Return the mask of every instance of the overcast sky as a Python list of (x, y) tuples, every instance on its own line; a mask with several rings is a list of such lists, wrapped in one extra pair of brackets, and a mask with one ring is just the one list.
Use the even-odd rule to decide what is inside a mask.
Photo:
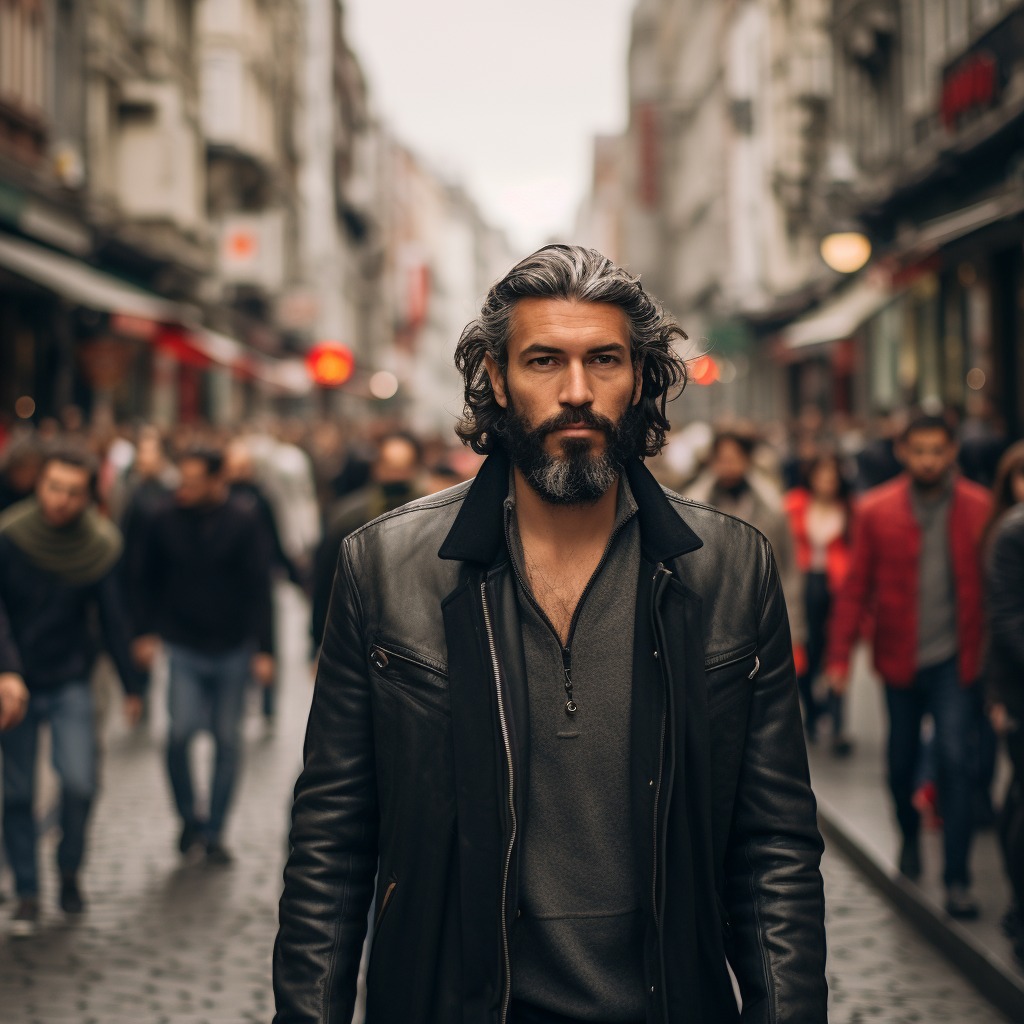
[(593, 134), (621, 131), (626, 119), (626, 61), (632, 0), (381, 0), (344, 0), (348, 36), (367, 77), (373, 107), (402, 140), (448, 178), (465, 185), (488, 220), (506, 229), (513, 244), (525, 252), (543, 243), (552, 233), (569, 231), (589, 183)]

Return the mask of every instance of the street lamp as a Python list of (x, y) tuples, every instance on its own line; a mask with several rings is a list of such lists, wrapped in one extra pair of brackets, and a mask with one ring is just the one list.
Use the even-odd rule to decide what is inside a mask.
[(842, 231), (831, 233), (823, 238), (820, 245), (820, 250), (823, 260), (831, 269), (844, 274), (851, 274), (862, 268), (869, 260), (872, 249), (870, 241), (864, 234), (858, 231)]

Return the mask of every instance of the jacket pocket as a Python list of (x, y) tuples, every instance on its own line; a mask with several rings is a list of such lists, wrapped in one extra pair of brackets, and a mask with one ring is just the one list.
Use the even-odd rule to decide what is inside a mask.
[(707, 698), (709, 715), (716, 713), (748, 696), (752, 690), (752, 682), (760, 667), (756, 642), (751, 642), (705, 658), (705, 674), (707, 685)]
[(447, 671), (444, 666), (428, 657), (409, 650), (397, 644), (379, 640), (370, 646), (369, 661), (373, 675), (379, 680), (387, 684), (388, 688), (435, 711), (448, 715), (450, 708)]

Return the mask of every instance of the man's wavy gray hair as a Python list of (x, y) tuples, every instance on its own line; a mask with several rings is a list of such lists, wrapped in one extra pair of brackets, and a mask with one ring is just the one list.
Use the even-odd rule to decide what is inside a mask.
[(639, 280), (593, 249), (554, 243), (523, 259), (490, 289), (479, 316), (464, 329), (456, 349), (455, 362), (465, 381), (465, 410), (455, 433), (477, 453), (489, 454), (494, 448), (506, 410), (497, 403), (483, 358), (489, 354), (505, 374), (516, 303), (526, 297), (562, 298), (574, 301), (607, 303), (623, 309), (629, 325), (632, 363), (642, 377), (641, 397), (637, 409), (639, 455), (654, 456), (663, 448), (670, 425), (665, 411), (670, 392), (676, 387), (680, 393), (688, 378), (686, 364), (674, 349), (674, 340), (688, 337), (679, 324), (654, 297), (645, 292)]

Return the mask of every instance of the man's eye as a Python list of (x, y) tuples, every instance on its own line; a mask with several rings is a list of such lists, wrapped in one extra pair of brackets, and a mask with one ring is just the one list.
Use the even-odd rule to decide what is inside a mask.
[(614, 357), (610, 355), (606, 354), (601, 354), (595, 357), (597, 362), (601, 365), (608, 365), (614, 362)]
[(551, 365), (553, 357), (549, 356), (541, 356), (543, 357), (538, 357), (531, 361), (536, 365), (543, 366)]

